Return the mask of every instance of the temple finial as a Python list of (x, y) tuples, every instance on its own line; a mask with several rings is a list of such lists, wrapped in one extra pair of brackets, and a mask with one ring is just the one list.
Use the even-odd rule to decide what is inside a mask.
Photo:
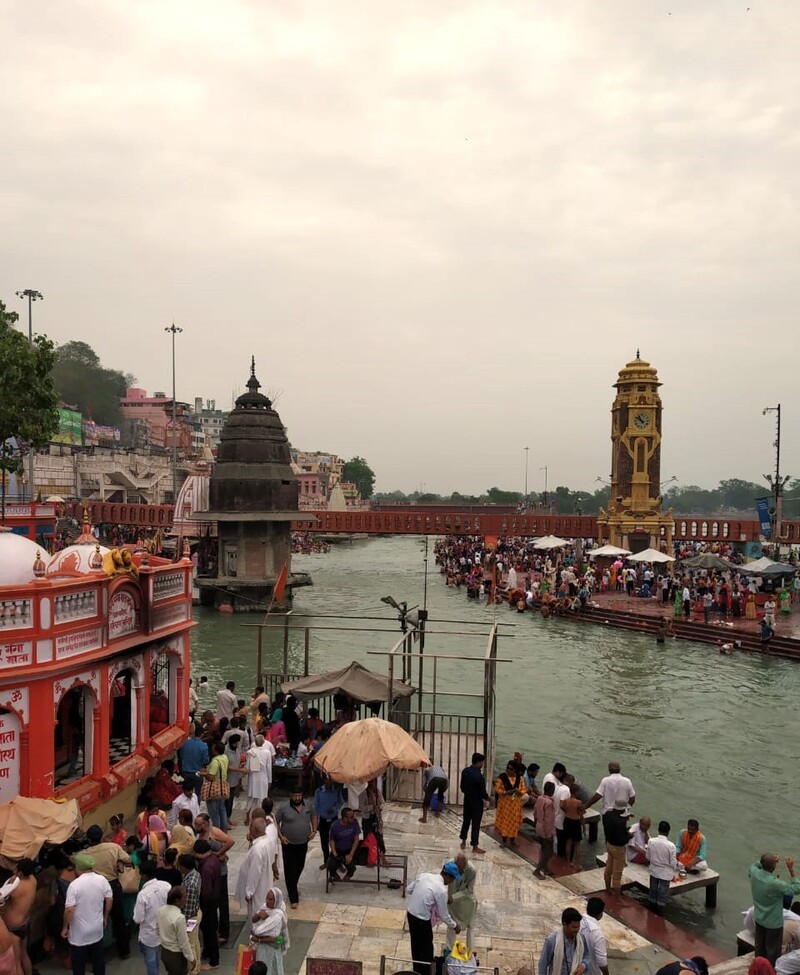
[[(252, 355), (251, 360), (251, 377), (255, 377), (255, 360), (254, 355)], [(637, 356), (638, 358), (638, 353)]]
[(640, 352), (639, 348), (637, 348), (636, 353), (636, 360), (640, 360)]

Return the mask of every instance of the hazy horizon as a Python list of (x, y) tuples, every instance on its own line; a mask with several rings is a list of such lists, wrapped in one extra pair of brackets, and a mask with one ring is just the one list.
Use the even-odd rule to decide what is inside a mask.
[(0, 245), (0, 298), (27, 323), (16, 289), (36, 288), (35, 327), (57, 341), (86, 340), (109, 367), (133, 373), (148, 391), (171, 391), (170, 322), (178, 324), (177, 396), (212, 398), (224, 409), (247, 380), (251, 353), (264, 388), (282, 390), (277, 406), (294, 446), (365, 457), (377, 474), (377, 490), (480, 493), (491, 486), (523, 491), (527, 445), (530, 491), (562, 484), (591, 491), (610, 468), (610, 410), (617, 371), (640, 350), (659, 371), (664, 405), (662, 477), (710, 488), (728, 476), (757, 481), (774, 468), (774, 418), (761, 409), (783, 404), (782, 471), (799, 477), (796, 304), (800, 143), (797, 139), (800, 9), (789, 2), (738, 4), (716, 0), (547, 4), (536, 1), (383, 4), (341, 0), (335, 5), (170, 0), (166, 3), (87, 0), (82, 5), (7, 0), (0, 98), (8, 136), (1, 191), (6, 230)]

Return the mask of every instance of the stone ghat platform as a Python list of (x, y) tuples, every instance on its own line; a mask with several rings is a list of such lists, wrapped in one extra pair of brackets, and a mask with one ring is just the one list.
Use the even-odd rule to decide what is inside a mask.
[(582, 613), (570, 613), (555, 619), (602, 625), (610, 625), (635, 632), (655, 635), (662, 616), (672, 623), (674, 638), (717, 645), (740, 640), (742, 651), (778, 656), (800, 660), (800, 604), (794, 604), (792, 614), (783, 618), (777, 616), (774, 637), (766, 645), (761, 642), (759, 621), (712, 616), (708, 625), (694, 613), (690, 619), (674, 617), (672, 604), (663, 604), (657, 599), (628, 598), (623, 592), (593, 594), (590, 601), (598, 604)]

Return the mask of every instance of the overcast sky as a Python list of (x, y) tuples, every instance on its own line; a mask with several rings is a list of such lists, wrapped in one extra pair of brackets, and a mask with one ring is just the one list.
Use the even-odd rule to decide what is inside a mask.
[(278, 408), (295, 446), (367, 457), (382, 489), (479, 492), (493, 485), (523, 490), (525, 446), (530, 446), (529, 488), (562, 484), (591, 490), (610, 469), (610, 407), (617, 370), (637, 352), (658, 367), (665, 407), (662, 476), (711, 487), (731, 475), (755, 479), (773, 466), (773, 424), (761, 408), (783, 403), (785, 472), (800, 476), (798, 366), (800, 117), (800, 3), (751, 0), (521, 0), (273, 2), (269, 0), (0, 1), (3, 29), (0, 87), (3, 146), (0, 162), (0, 299), (23, 311), (13, 291), (31, 286), (45, 293), (35, 324), (57, 341), (90, 342), (106, 365), (134, 373), (149, 392), (172, 387), (168, 323), (179, 324), (177, 396), (214, 398), (225, 408), (247, 379), (251, 353), (264, 387), (281, 390)]

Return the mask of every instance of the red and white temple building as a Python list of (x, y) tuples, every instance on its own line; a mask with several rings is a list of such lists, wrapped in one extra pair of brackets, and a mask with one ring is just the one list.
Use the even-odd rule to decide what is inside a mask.
[(192, 567), (188, 557), (176, 563), (144, 553), (100, 547), (86, 523), (78, 541), (51, 557), (29, 537), (0, 529), (0, 803), (19, 796), (76, 798), (87, 822), (102, 822), (111, 812), (132, 812), (140, 786), (185, 739), (188, 724)]

